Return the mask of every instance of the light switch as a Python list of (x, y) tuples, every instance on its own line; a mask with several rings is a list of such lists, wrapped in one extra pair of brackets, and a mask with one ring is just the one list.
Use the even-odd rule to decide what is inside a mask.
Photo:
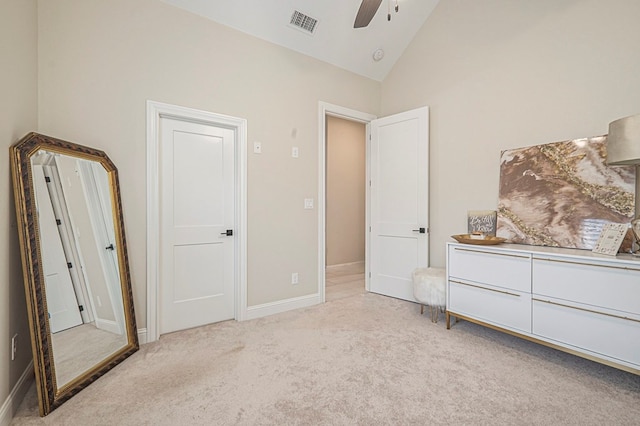
[(299, 151), (298, 147), (293, 146), (292, 149), (291, 154), (293, 158), (298, 158), (299, 156)]
[(260, 154), (262, 153), (261, 142), (254, 142), (253, 147), (253, 152), (256, 154)]
[(304, 200), (304, 209), (313, 209), (314, 201), (314, 199), (312, 198), (308, 198)]

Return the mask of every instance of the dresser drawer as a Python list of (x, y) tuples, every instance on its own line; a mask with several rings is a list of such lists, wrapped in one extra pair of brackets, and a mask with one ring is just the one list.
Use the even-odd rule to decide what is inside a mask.
[(511, 290), (506, 291), (498, 287), (482, 286), (471, 283), (449, 279), (449, 292), (448, 299), (450, 303), (447, 307), (449, 311), (503, 327), (527, 333), (531, 333), (531, 299), (530, 294)]
[(537, 258), (533, 258), (533, 293), (540, 295), (622, 311), (640, 314), (640, 270), (611, 264), (588, 264), (569, 260)]
[(462, 279), (523, 292), (531, 292), (531, 269), (530, 256), (526, 254), (482, 250), (457, 246), (449, 246), (449, 276)]
[(533, 302), (533, 334), (566, 345), (572, 346), (579, 350), (583, 349), (601, 355), (640, 366), (640, 321), (608, 312), (598, 312), (588, 307), (571, 304), (565, 304), (561, 301), (553, 300), (538, 300), (534, 295)]

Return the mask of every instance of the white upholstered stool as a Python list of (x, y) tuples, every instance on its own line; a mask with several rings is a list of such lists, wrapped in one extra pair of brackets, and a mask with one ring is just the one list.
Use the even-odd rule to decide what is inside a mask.
[(413, 283), (413, 293), (414, 297), (421, 305), (421, 315), (424, 311), (424, 305), (428, 305), (430, 310), (431, 321), (437, 323), (439, 310), (445, 310), (446, 302), (445, 270), (442, 268), (430, 268), (418, 268), (414, 270), (412, 275)]

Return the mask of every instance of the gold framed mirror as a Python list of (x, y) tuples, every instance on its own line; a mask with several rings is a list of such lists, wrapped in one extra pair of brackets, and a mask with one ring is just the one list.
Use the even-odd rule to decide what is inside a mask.
[(32, 345), (36, 385), (41, 416), (45, 416), (136, 351), (139, 345), (137, 336), (117, 169), (106, 154), (102, 151), (36, 133), (30, 133), (10, 148), (10, 154), (19, 236)]

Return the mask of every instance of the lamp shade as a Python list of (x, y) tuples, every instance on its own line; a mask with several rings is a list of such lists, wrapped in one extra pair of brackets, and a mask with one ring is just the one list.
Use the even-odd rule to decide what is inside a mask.
[(607, 163), (611, 165), (635, 165), (640, 164), (640, 114), (614, 120), (609, 125), (609, 133), (607, 137)]

